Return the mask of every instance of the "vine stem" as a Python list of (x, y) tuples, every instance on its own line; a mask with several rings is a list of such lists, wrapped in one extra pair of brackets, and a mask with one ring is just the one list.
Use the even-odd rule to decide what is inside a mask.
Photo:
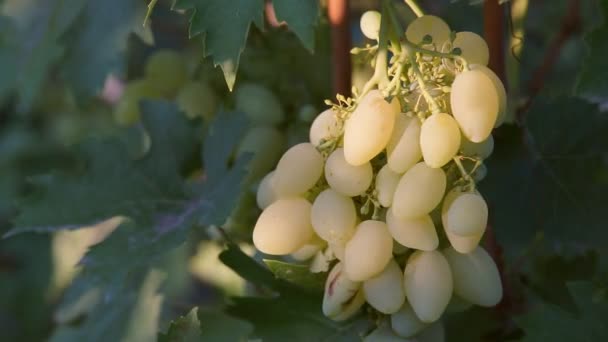
[(378, 85), (382, 87), (389, 83), (388, 80), (387, 69), (389, 31), (389, 27), (386, 19), (388, 16), (388, 9), (386, 5), (386, 0), (383, 2), (378, 43), (378, 50), (375, 62), (374, 73), (370, 79), (366, 82), (360, 95), (358, 96), (362, 97), (374, 88), (373, 87)]
[(405, 4), (412, 10), (417, 17), (420, 17), (424, 15), (424, 12), (420, 6), (419, 6), (415, 0), (404, 0)]
[(349, 96), (351, 91), (351, 63), (350, 48), (351, 42), (350, 38), (349, 15), (349, 0), (328, 0), (328, 13), (331, 29), (332, 52), (333, 74), (333, 82), (334, 92), (345, 96)]

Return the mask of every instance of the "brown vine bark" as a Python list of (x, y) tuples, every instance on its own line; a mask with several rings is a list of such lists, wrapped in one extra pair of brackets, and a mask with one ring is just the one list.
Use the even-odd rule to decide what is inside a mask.
[(485, 0), (483, 6), (484, 28), (484, 37), (488, 45), (490, 53), (489, 66), (503, 82), (506, 87), (505, 66), (505, 33), (504, 12), (497, 0)]
[(333, 72), (332, 75), (333, 88), (334, 92), (349, 96), (351, 91), (351, 63), (350, 54), (351, 44), (349, 22), (349, 0), (328, 0), (328, 15), (331, 27), (332, 57)]

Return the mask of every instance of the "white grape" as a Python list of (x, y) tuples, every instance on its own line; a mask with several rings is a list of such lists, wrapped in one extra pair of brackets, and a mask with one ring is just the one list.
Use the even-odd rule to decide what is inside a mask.
[(393, 240), (384, 222), (372, 220), (362, 221), (358, 226), (355, 233), (352, 238), (346, 245), (344, 253), (345, 272), (349, 278), (355, 281), (363, 281), (373, 277), (381, 272), (392, 258), (392, 250)]
[(361, 195), (368, 189), (372, 182), (373, 178), (373, 170), (371, 164), (368, 162), (355, 166), (347, 162), (343, 148), (337, 148), (328, 158), (325, 165), (325, 177), (328, 183), (332, 188), (340, 193), (350, 197)]
[(483, 180), (487, 175), (487, 166), (486, 168), (485, 164), (482, 164), (477, 167), (477, 169), (473, 172), (472, 176), (475, 182), (479, 182)]
[(413, 218), (400, 218), (395, 216), (391, 208), (386, 215), (386, 220), (388, 228), (393, 238), (399, 243), (406, 247), (421, 250), (431, 251), (437, 249), (439, 241), (436, 230), (432, 220), (429, 215)]
[(393, 132), (386, 149), (387, 153), (387, 164), (394, 172), (401, 173), (405, 172), (419, 161), (423, 155), (420, 146), (420, 135), (421, 125), (419, 119), (409, 117), (403, 114), (398, 114)]
[(342, 242), (344, 241), (340, 241), (338, 242), (329, 242), (328, 245), (336, 259), (337, 259), (343, 262), (344, 258), (346, 243), (349, 241)]
[(476, 156), (482, 159), (486, 159), (492, 154), (494, 146), (494, 140), (491, 134), (487, 139), (481, 142), (477, 143), (472, 142), (467, 139), (463, 136), (461, 140), (461, 149), (464, 155), (469, 156)]
[(444, 231), (450, 243), (454, 249), (460, 253), (469, 253), (477, 247), (483, 235), (483, 231), (475, 235), (469, 236), (460, 236), (453, 233), (444, 227)]
[(404, 284), (407, 298), (418, 318), (423, 322), (429, 323), (438, 320), (448, 305), (453, 289), (453, 283), (451, 271), (448, 263), (444, 256), (438, 251), (418, 251), (411, 255), (407, 262), (404, 274)]
[(460, 56), (461, 56), (470, 64), (474, 64), (487, 65), (489, 60), (489, 49), (487, 44), (482, 37), (475, 33), (466, 31), (456, 33), (455, 39), (452, 43), (453, 48), (458, 48), (461, 52)]
[(300, 143), (288, 149), (280, 159), (277, 165), (274, 177), (274, 182), (277, 192), (282, 196), (299, 195), (304, 193), (314, 186), (320, 177), (323, 171), (323, 158), (313, 145), (309, 143)]
[(401, 175), (391, 170), (388, 165), (384, 165), (378, 173), (376, 177), (375, 188), (377, 192), (377, 196), (378, 200), (383, 207), (389, 207), (392, 205), (395, 189), (401, 177)]
[(346, 121), (344, 132), (344, 152), (346, 160), (349, 164), (357, 166), (368, 162), (382, 151), (386, 146), (391, 136), (394, 126), (396, 117), (400, 111), (399, 101), (395, 98), (388, 104), (379, 90), (372, 90), (365, 95), (354, 111)]
[(397, 312), (405, 301), (405, 295), (402, 283), (403, 272), (393, 258), (388, 264), (382, 272), (376, 276), (367, 280), (363, 284), (363, 290), (367, 303), (377, 310), (385, 314), (391, 314)]
[(446, 177), (444, 171), (439, 168), (432, 168), (421, 162), (415, 165), (402, 176), (397, 186), (393, 200), (393, 204), (392, 209), (395, 216), (403, 218), (412, 217), (419, 217), (430, 213), (441, 201), (445, 192), (446, 184)]
[(314, 201), (311, 213), (311, 218), (313, 227), (318, 236), (328, 242), (345, 244), (355, 232), (355, 227), (357, 218), (355, 206), (351, 198), (341, 194), (330, 188), (325, 190), (318, 195)]
[(377, 11), (370, 10), (365, 12), (361, 17), (360, 22), (360, 26), (361, 30), (366, 37), (373, 40), (378, 40), (380, 28), (381, 18), (381, 14)]
[(270, 171), (261, 181), (258, 187), (256, 197), (256, 201), (259, 208), (263, 210), (278, 199), (279, 195), (275, 188), (274, 181), (274, 177), (275, 171)]
[(306, 200), (302, 198), (288, 198), (278, 200), (263, 210), (256, 223), (253, 233), (253, 242), (257, 249), (266, 254), (275, 255), (285, 255), (295, 252), (308, 242), (313, 236), (313, 230), (310, 218), (311, 208), (311, 204)]
[(291, 254), (292, 258), (298, 261), (303, 261), (308, 260), (317, 254), (321, 250), (326, 246), (326, 243), (315, 234), (313, 236), (309, 242), (308, 242), (299, 249)]
[(415, 340), (406, 339), (399, 336), (392, 330), (388, 324), (382, 323), (368, 335), (364, 337), (363, 342), (415, 342)]
[(451, 248), (445, 249), (444, 254), (452, 270), (454, 281), (454, 292), (465, 300), (477, 305), (489, 307), (495, 305), (501, 300), (503, 291), (499, 272), (494, 261), (486, 251), (482, 247), (478, 247), (468, 254), (462, 254)]
[(431, 15), (424, 15), (413, 20), (408, 26), (406, 30), (406, 38), (411, 42), (415, 44), (419, 44), (423, 42), (424, 36), (429, 35), (432, 39), (432, 43), (441, 44), (450, 38), (451, 31), (448, 25), (439, 17)]
[(442, 208), (442, 222), (445, 228), (454, 234), (461, 236), (474, 236), (484, 231), (487, 225), (488, 217), (488, 208), (486, 202), (480, 194), (475, 192), (461, 192), (457, 190), (453, 190), (447, 195)]
[(432, 115), (424, 121), (421, 128), (420, 137), (420, 146), (425, 163), (429, 166), (435, 168), (439, 168), (451, 161), (458, 151), (460, 147), (461, 137), (459, 126), (452, 116), (444, 113), (441, 113)]
[(411, 306), (406, 300), (400, 309), (400, 310), (395, 313), (391, 315), (391, 327), (399, 336), (407, 338), (411, 337), (417, 334), (428, 326), (428, 324), (421, 321), (420, 320), (411, 307)]
[(487, 67), (483, 65), (473, 64), (469, 66), (473, 70), (477, 70), (482, 72), (491, 79), (494, 85), (498, 95), (499, 101), (499, 110), (496, 122), (494, 126), (495, 128), (501, 125), (505, 120), (507, 116), (507, 97), (506, 90), (504, 85), (500, 79), (492, 70)]
[(335, 320), (344, 320), (355, 314), (364, 303), (365, 299), (361, 289), (361, 283), (353, 281), (347, 277), (343, 269), (343, 263), (339, 262), (333, 267), (326, 280), (322, 308), (324, 315)]
[(499, 95), (492, 79), (478, 69), (472, 70), (464, 71), (456, 76), (452, 85), (451, 90), (450, 100), (452, 112), (464, 135), (472, 142), (480, 142), (488, 138), (497, 120), (499, 109)]
[(250, 83), (246, 83), (239, 86), (235, 91), (235, 104), (236, 110), (243, 112), (255, 123), (260, 124), (271, 124), (271, 125), (280, 123), (284, 120), (285, 115), (280, 102), (274, 94), (267, 88), (261, 85)]
[(310, 142), (315, 146), (319, 146), (322, 142), (332, 138), (338, 137), (340, 133), (340, 128), (336, 117), (336, 113), (331, 109), (327, 109), (321, 113), (316, 117), (311, 125), (309, 133), (309, 138)]

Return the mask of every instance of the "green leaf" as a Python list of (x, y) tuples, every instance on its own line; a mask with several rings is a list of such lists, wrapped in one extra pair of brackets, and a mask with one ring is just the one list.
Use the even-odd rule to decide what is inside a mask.
[(193, 308), (186, 316), (182, 316), (172, 322), (166, 334), (159, 334), (158, 342), (194, 342), (202, 340), (200, 323), (199, 321), (198, 308)]
[(202, 326), (202, 338), (198, 341), (225, 341), (246, 342), (254, 329), (251, 323), (230, 316), (221, 312), (201, 309), (198, 314), (198, 317)]
[(107, 297), (98, 304), (80, 326), (75, 327), (67, 326), (59, 328), (49, 340), (53, 342), (100, 341), (150, 341), (155, 339), (158, 331), (158, 324), (163, 296), (159, 294), (159, 290), (165, 278), (163, 273), (153, 269), (148, 272), (141, 280), (132, 283), (113, 294), (113, 296)]
[(235, 244), (229, 243), (225, 251), (224, 251), (219, 255), (219, 259), (227, 266), (231, 268), (243, 278), (251, 282), (256, 285), (271, 288), (281, 287), (277, 280), (271, 272), (246, 254)]
[(77, 175), (56, 172), (50, 175), (49, 180), (39, 184), (37, 193), (25, 200), (20, 206), (21, 212), (14, 220), (14, 227), (7, 235), (12, 235), (29, 231), (53, 231), (66, 228), (73, 229), (93, 224), (114, 216), (127, 216), (138, 222), (149, 222), (152, 213), (174, 210), (187, 204), (187, 199), (179, 168), (192, 153), (195, 145), (195, 131), (173, 105), (165, 102), (143, 103), (144, 116), (143, 122), (152, 142), (148, 154), (138, 160), (134, 160), (129, 156), (126, 146), (116, 140), (90, 141), (79, 148), (85, 170)]
[(325, 280), (328, 274), (324, 273), (311, 273), (308, 265), (304, 265), (292, 264), (275, 260), (271, 260), (265, 259), (264, 262), (269, 268), (272, 273), (278, 278), (279, 278), (308, 290), (317, 291), (323, 291)]
[(608, 2), (601, 2), (604, 18), (604, 24), (597, 28), (587, 35), (585, 40), (588, 46), (588, 53), (583, 63), (579, 76), (577, 87), (577, 92), (586, 97), (598, 100), (605, 100), (608, 95), (608, 70), (604, 67), (605, 63), (605, 57), (608, 52), (608, 26), (605, 25), (608, 21)]
[(144, 10), (143, 3), (139, 1), (110, 0), (102, 1), (89, 0), (79, 20), (80, 25), (75, 25), (68, 36), (71, 41), (62, 66), (66, 78), (78, 98), (88, 98), (99, 93), (103, 88), (107, 75), (111, 73), (122, 75), (125, 71), (125, 67), (127, 43), (127, 36), (142, 24)]
[(217, 0), (175, 0), (174, 9), (192, 10), (192, 16), (190, 22), (190, 37), (199, 37), (204, 46), (204, 56), (212, 56), (215, 66), (219, 65), (222, 69), (229, 89), (232, 90), (235, 82), (241, 53), (245, 45), (251, 23), (255, 23), (259, 28), (263, 28), (263, 10), (264, 2), (260, 0), (235, 0), (231, 1)]
[(548, 244), (555, 248), (596, 248), (603, 253), (608, 252), (607, 246), (603, 242), (607, 236), (604, 217), (608, 199), (605, 195), (608, 190), (608, 183), (600, 179), (606, 168), (603, 159), (608, 146), (608, 116), (598, 111), (598, 107), (578, 99), (565, 99), (549, 102), (543, 97), (537, 99), (526, 115), (526, 127), (523, 131), (514, 127), (504, 127), (495, 134), (496, 148), (493, 156), (488, 159), (488, 176), (480, 185), (480, 190), (487, 200), (492, 212), (490, 223), (493, 227), (498, 239), (505, 247), (508, 257), (517, 256), (541, 231)]
[(568, 288), (579, 308), (580, 315), (573, 315), (549, 304), (541, 304), (527, 313), (515, 319), (519, 326), (524, 329), (525, 335), (522, 341), (576, 341), (587, 342), (604, 341), (608, 339), (608, 328), (604, 319), (608, 316), (608, 301), (595, 299), (593, 293), (593, 286), (587, 282), (575, 282), (569, 284)]
[(315, 35), (315, 29), (319, 15), (318, 0), (273, 0), (273, 4), (276, 14), (278, 20), (287, 22), (289, 26), (303, 43), (306, 48), (310, 51), (314, 51)]

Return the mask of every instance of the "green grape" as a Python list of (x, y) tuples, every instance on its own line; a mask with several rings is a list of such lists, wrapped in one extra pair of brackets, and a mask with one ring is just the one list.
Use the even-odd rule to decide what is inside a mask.
[(210, 121), (214, 116), (217, 109), (218, 99), (213, 89), (205, 83), (195, 81), (191, 81), (180, 88), (180, 89), (176, 97), (176, 101), (179, 109), (190, 119), (193, 119), (197, 117), (203, 117), (206, 121)]
[(120, 125), (130, 125), (140, 120), (140, 111), (139, 104), (142, 99), (158, 99), (162, 98), (162, 91), (148, 79), (141, 79), (128, 83), (126, 86), (124, 92), (117, 105), (114, 112), (115, 121)]
[(247, 182), (252, 181), (260, 178), (270, 171), (281, 156), (285, 140), (284, 135), (276, 128), (268, 126), (255, 126), (250, 128), (243, 138), (237, 150), (237, 156), (252, 152), (253, 156), (248, 165), (248, 173)]
[(254, 123), (261, 124), (270, 124), (272, 125), (281, 123), (285, 119), (285, 115), (279, 100), (269, 89), (261, 85), (250, 83), (246, 83), (239, 86), (235, 92), (235, 106), (237, 110), (245, 113)]
[(145, 65), (145, 76), (153, 82), (161, 91), (164, 96), (171, 97), (175, 96), (179, 89), (187, 82), (188, 78), (187, 62), (178, 52), (168, 49), (164, 49), (154, 52), (148, 59)]
[(370, 10), (365, 12), (361, 17), (360, 22), (360, 27), (364, 35), (368, 38), (374, 40), (378, 40), (379, 36), (381, 18), (381, 14), (377, 11)]
[(477, 34), (472, 32), (465, 31), (457, 33), (452, 44), (453, 48), (458, 48), (461, 52), (461, 56), (470, 64), (474, 64), (487, 65), (489, 60), (489, 49), (484, 39)]

